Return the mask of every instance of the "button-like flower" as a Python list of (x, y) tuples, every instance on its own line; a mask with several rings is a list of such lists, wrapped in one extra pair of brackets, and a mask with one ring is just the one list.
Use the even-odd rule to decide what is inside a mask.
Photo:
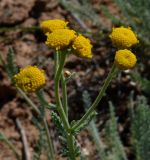
[(74, 30), (64, 29), (57, 29), (59, 30), (55, 30), (51, 33), (47, 33), (46, 36), (47, 34), (47, 38), (46, 45), (47, 45), (57, 50), (63, 49), (69, 46), (74, 39), (75, 39), (76, 35)]
[(113, 28), (111, 35), (110, 33), (110, 37), (111, 39), (113, 44), (119, 48), (122, 49), (129, 48), (138, 43), (139, 42), (135, 33), (129, 28), (121, 27), (117, 27), (119, 28)]
[(35, 66), (29, 66), (25, 67), (26, 68), (20, 70), (20, 72), (13, 77), (15, 82), (16, 86), (20, 88), (26, 92), (34, 92), (43, 87), (45, 83), (46, 79), (45, 76), (44, 71), (39, 69)]
[(92, 58), (93, 54), (92, 56), (92, 50), (91, 52), (92, 46), (89, 39), (84, 37), (85, 36), (79, 35), (74, 41), (72, 46), (74, 50), (74, 53), (78, 56), (84, 58)]
[(67, 26), (68, 22), (66, 22), (63, 20), (56, 19), (54, 20), (47, 20), (43, 21), (40, 25), (41, 28), (44, 32), (45, 33), (49, 32), (50, 33), (54, 31), (55, 30), (59, 29), (63, 29), (67, 28)]
[(137, 60), (136, 57), (130, 50), (125, 49), (123, 50), (119, 50), (116, 52), (115, 59), (115, 63), (118, 67), (119, 69), (124, 70), (130, 69), (134, 67), (136, 63)]

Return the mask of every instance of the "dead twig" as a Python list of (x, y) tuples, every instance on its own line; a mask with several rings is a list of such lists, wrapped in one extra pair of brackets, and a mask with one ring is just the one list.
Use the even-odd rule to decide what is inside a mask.
[(24, 154), (25, 160), (31, 160), (31, 157), (28, 144), (27, 141), (27, 140), (24, 128), (23, 128), (21, 123), (19, 119), (17, 117), (16, 122), (16, 124), (18, 128), (21, 135), (22, 142), (23, 144)]

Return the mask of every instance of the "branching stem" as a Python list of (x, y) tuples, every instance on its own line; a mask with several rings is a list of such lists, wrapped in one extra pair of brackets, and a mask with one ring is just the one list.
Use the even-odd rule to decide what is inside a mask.
[(69, 150), (69, 154), (70, 160), (76, 160), (76, 158), (74, 150), (74, 138), (72, 134), (68, 134), (67, 141), (68, 146)]
[[(74, 144), (74, 138), (72, 134), (71, 132), (70, 134), (70, 125), (68, 119), (68, 108), (67, 95), (67, 91), (65, 78), (63, 74), (62, 75), (63, 66), (64, 68), (65, 59), (67, 55), (67, 53), (63, 52), (61, 54), (60, 52), (59, 58), (59, 66), (56, 72), (55, 73), (55, 91), (56, 103), (57, 109), (59, 113), (63, 123), (64, 127), (65, 131), (66, 129), (67, 135), (67, 144), (69, 151), (68, 155), (69, 155), (70, 160), (75, 160), (76, 158)], [(60, 79), (62, 83), (63, 99), (63, 104), (61, 101), (59, 93), (59, 85)], [(58, 61), (58, 59), (55, 58), (55, 62), (56, 60)], [(54, 63), (57, 64), (56, 62)], [(57, 52), (56, 54), (58, 54)]]
[(61, 53), (61, 57), (59, 62), (59, 66), (56, 73), (55, 78), (55, 93), (56, 101), (57, 109), (63, 122), (64, 126), (67, 132), (68, 131), (70, 130), (70, 126), (64, 110), (62, 105), (59, 93), (59, 83), (61, 76), (65, 61), (66, 55), (66, 53)]
[(102, 98), (103, 97), (108, 86), (116, 73), (117, 69), (114, 63), (113, 65), (110, 72), (107, 77), (97, 97), (91, 106), (87, 111), (83, 117), (76, 123), (75, 124), (72, 128), (72, 131), (74, 131), (84, 123), (89, 116), (95, 109)]

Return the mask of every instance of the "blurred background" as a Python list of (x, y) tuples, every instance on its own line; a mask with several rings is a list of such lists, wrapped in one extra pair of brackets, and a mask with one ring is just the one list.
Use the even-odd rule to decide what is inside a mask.
[[(15, 145), (20, 155), (24, 156), (23, 146), (20, 133), (17, 126), (17, 120), (19, 120), (25, 130), (30, 152), (34, 160), (41, 133), (33, 121), (34, 113), (30, 109), (28, 105), (25, 101), (17, 92), (11, 83), (3, 63), (8, 61), (7, 53), (10, 47), (14, 50), (14, 58), (16, 65), (20, 68), (29, 65), (36, 65), (45, 70), (47, 78), (47, 82), (44, 90), (46, 99), (50, 102), (55, 102), (54, 97), (54, 75), (53, 71), (54, 67), (54, 51), (46, 46), (44, 42), (46, 38), (39, 27), (40, 23), (44, 20), (53, 19), (63, 19), (69, 22), (70, 27), (78, 32), (83, 34), (92, 40), (93, 48), (93, 59), (89, 60), (84, 60), (73, 55), (70, 55), (66, 62), (65, 69), (71, 72), (76, 72), (75, 78), (68, 83), (69, 113), (70, 121), (79, 119), (84, 113), (86, 109), (85, 104), (89, 99), (93, 102), (98, 93), (99, 89), (107, 75), (112, 65), (116, 49), (112, 44), (109, 38), (112, 27), (123, 26), (127, 27), (130, 26), (137, 34), (140, 42), (137, 46), (133, 48), (133, 52), (137, 55), (138, 63), (134, 69), (120, 72), (116, 79), (113, 80), (97, 109), (97, 115), (94, 124), (97, 130), (98, 136), (101, 137), (103, 143), (98, 151), (97, 146), (94, 140), (91, 125), (80, 133), (77, 137), (83, 153), (87, 160), (121, 160), (120, 155), (116, 155), (117, 151), (116, 144), (110, 142), (114, 136), (119, 138), (119, 143), (123, 148), (129, 160), (148, 160), (150, 147), (150, 133), (149, 129), (150, 115), (149, 107), (150, 99), (150, 40), (150, 0), (56, 0), (0, 0), (0, 136), (0, 160), (16, 160), (15, 156), (8, 146), (3, 141), (3, 134)], [(54, 147), (56, 154), (56, 159), (66, 159), (61, 157), (61, 147), (58, 138), (58, 134), (51, 120), (50, 111), (46, 111), (50, 132), (54, 143)], [(39, 159), (43, 160), (47, 159), (43, 150), (39, 154)], [(30, 94), (31, 99), (37, 104), (39, 103), (34, 94)], [(105, 159), (98, 154), (100, 149), (105, 153), (107, 158)], [(137, 108), (137, 117), (132, 118), (131, 112)], [(109, 123), (112, 118), (116, 118), (115, 125)], [(114, 126), (114, 135), (111, 135), (112, 131), (110, 126)], [(137, 149), (134, 144), (135, 140), (139, 148)], [(113, 112), (111, 107), (113, 104)], [(139, 108), (143, 108), (142, 112)]]

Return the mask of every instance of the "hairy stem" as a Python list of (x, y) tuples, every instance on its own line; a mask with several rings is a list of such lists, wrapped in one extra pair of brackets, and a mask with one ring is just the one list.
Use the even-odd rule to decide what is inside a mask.
[(105, 93), (106, 90), (111, 81), (116, 73), (117, 68), (116, 67), (114, 63), (113, 65), (110, 72), (107, 77), (97, 97), (91, 106), (87, 111), (83, 117), (76, 123), (75, 124), (72, 128), (72, 131), (76, 130), (79, 126), (80, 128), (80, 125), (82, 125), (93, 111), (94, 111), (100, 101)]
[(32, 101), (25, 93), (26, 92), (24, 92), (19, 88), (17, 88), (18, 91), (24, 98), (35, 112), (39, 115), (40, 115), (40, 111), (37, 107)]
[[(74, 160), (76, 159), (74, 145), (74, 138), (72, 134), (70, 132), (70, 125), (68, 121), (68, 110), (67, 95), (67, 91), (65, 79), (63, 74), (62, 76), (62, 71), (64, 66), (65, 60), (67, 53), (63, 52), (64, 53), (60, 53), (59, 58), (59, 66), (56, 73), (55, 78), (55, 93), (57, 108), (61, 118), (64, 125), (64, 127), (67, 133), (67, 144), (69, 151), (69, 156), (70, 160)], [(62, 105), (59, 93), (59, 86), (60, 78), (62, 83), (63, 97), (63, 105)], [(55, 63), (56, 65), (56, 62)]]
[(64, 54), (61, 54), (61, 57), (59, 62), (59, 66), (56, 73), (55, 78), (55, 93), (56, 101), (57, 109), (63, 122), (65, 128), (68, 132), (70, 130), (70, 126), (67, 118), (62, 105), (59, 93), (59, 83), (61, 76), (65, 61), (66, 55), (66, 53), (62, 53)]
[(68, 116), (68, 104), (67, 91), (65, 78), (63, 73), (62, 73), (61, 78), (62, 90), (63, 98), (63, 102), (64, 110), (67, 118)]
[(48, 127), (48, 125), (45, 119), (44, 118), (43, 122), (46, 133), (47, 138), (48, 142), (49, 151), (51, 159), (51, 160), (55, 160), (54, 152), (53, 145), (50, 135)]
[[(52, 140), (50, 136), (48, 125), (48, 124), (45, 118), (44, 117), (43, 122), (44, 128), (46, 132), (46, 135), (48, 143), (49, 152), (51, 159), (52, 160), (56, 159), (55, 158), (54, 153), (53, 143)], [(43, 106), (45, 110), (46, 105), (47, 101), (46, 103), (43, 93), (42, 95), (42, 89), (41, 92), (39, 91), (36, 92), (36, 94), (42, 106), (42, 108)]]
[(59, 52), (57, 50), (56, 53), (54, 55), (54, 60), (55, 63), (54, 66), (55, 64), (54, 68), (55, 66), (54, 71), (54, 75), (56, 76), (57, 71), (59, 66)]
[(74, 151), (74, 138), (72, 134), (68, 134), (67, 140), (67, 144), (69, 149), (69, 154), (70, 160), (76, 160), (76, 157)]

